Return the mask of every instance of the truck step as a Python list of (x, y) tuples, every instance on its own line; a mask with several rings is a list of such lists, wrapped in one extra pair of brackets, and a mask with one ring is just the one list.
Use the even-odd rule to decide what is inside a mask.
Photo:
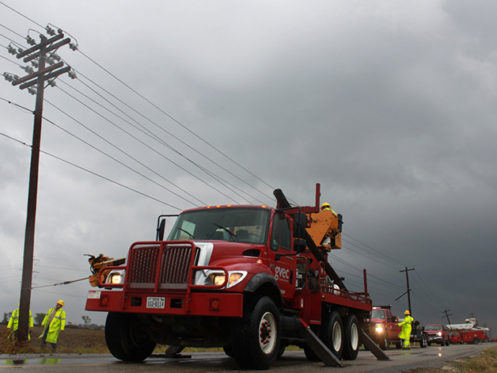
[(361, 341), (378, 360), (390, 360), (389, 358), (383, 351), (370, 337), (362, 328), (359, 328), (360, 339)]

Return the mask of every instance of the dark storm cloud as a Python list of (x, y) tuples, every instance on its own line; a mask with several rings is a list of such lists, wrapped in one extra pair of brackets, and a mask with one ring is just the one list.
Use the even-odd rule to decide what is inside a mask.
[[(208, 4), (151, 2), (137, 8), (135, 2), (75, 3), (76, 13), (62, 11), (57, 0), (50, 2), (58, 12), (33, 11), (36, 2), (15, 5), (42, 23), (51, 22), (68, 30), (77, 37), (81, 48), (170, 114), (275, 187), (281, 187), (294, 202), (313, 204), (314, 183), (322, 183), (322, 197), (344, 215), (346, 233), (377, 250), (373, 252), (351, 240), (337, 255), (353, 265), (335, 264), (355, 286), (362, 284), (360, 268), (367, 267), (373, 277), (369, 287), (376, 303), (393, 303), (399, 314), (405, 307), (405, 297), (396, 302), (392, 301), (404, 291), (403, 265), (417, 268), (412, 278), (414, 312), (425, 322), (438, 321), (442, 310), (449, 307), (460, 323), (471, 311), (490, 324), (497, 307), (497, 302), (487, 296), (493, 289), (495, 227), (497, 220), (492, 204), (497, 198), (495, 103), (497, 92), (495, 6), (488, 2), (422, 1), (410, 4), (387, 1), (364, 3), (359, 1), (290, 3), (220, 1)], [(37, 235), (40, 281), (53, 281), (44, 267), (55, 257), (71, 265), (78, 274), (88, 274), (83, 252), (124, 256), (132, 240), (153, 238), (155, 216), (172, 210), (43, 156)], [(136, 143), (96, 114), (87, 112), (58, 89), (50, 89), (46, 97), (79, 119), (208, 204), (233, 202), (150, 150)], [(159, 136), (205, 167), (215, 167), (191, 149), (200, 151), (241, 176), (270, 197), (250, 191), (266, 203), (271, 203), (271, 188), (245, 172), (99, 70), (79, 55), (63, 52), (72, 65), (144, 111), (154, 121), (188, 142), (188, 147), (161, 131)], [(21, 256), (5, 246), (23, 246), (26, 174), (15, 171), (26, 167), (29, 151), (0, 139), (0, 154), (10, 162), (0, 165), (2, 208), (9, 216), (1, 219), (3, 251), (12, 263), (20, 267)], [(192, 206), (150, 183), (46, 123), (43, 135), (44, 148), (182, 208)], [(129, 164), (138, 165), (47, 104), (46, 116)], [(123, 127), (204, 179), (211, 179), (174, 152), (123, 123)], [(13, 122), (2, 129), (10, 134), (21, 126), (21, 138), (29, 143), (32, 118), (8, 113)], [(82, 312), (86, 287), (80, 286), (71, 301), (73, 315)], [(216, 172), (244, 191), (250, 188), (216, 167)], [(17, 302), (17, 283), (11, 281), (9, 306)], [(15, 92), (15, 98), (30, 108), (33, 101)], [(156, 131), (153, 125), (131, 111), (129, 115)], [(12, 87), (3, 85), (1, 94), (10, 97)], [(26, 22), (22, 29), (14, 25), (19, 33), (33, 26)], [(34, 296), (37, 305), (44, 304), (41, 294)], [(224, 183), (213, 182), (229, 195)], [(81, 80), (69, 84), (82, 90)], [(14, 68), (6, 63), (1, 67), (8, 71)], [(97, 111), (99, 105), (87, 103)]]

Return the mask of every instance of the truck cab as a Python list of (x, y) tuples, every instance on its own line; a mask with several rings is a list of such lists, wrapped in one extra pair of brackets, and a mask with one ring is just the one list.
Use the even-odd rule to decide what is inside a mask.
[(370, 325), (370, 334), (372, 337), (380, 346), (384, 350), (388, 349), (391, 343), (394, 343), (397, 348), (400, 348), (401, 344), (399, 337), (399, 335), (401, 328), (398, 324), (398, 317), (391, 312), (391, 306), (374, 306), (371, 312)]
[(430, 345), (433, 343), (437, 343), (441, 345), (449, 346), (450, 344), (449, 330), (442, 324), (427, 324), (424, 328), (424, 333), (425, 333), (428, 345)]

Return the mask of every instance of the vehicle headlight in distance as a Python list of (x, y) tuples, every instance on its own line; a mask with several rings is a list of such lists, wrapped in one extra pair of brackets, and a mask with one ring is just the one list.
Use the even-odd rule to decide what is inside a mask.
[(232, 287), (238, 284), (239, 283), (246, 277), (247, 273), (246, 271), (230, 271), (229, 274), (229, 278), (227, 286), (227, 288)]
[(105, 280), (105, 284), (117, 285), (125, 283), (124, 282), (124, 270), (112, 270), (107, 276)]
[(375, 329), (376, 333), (383, 333), (384, 331), (384, 329), (383, 324), (376, 324)]

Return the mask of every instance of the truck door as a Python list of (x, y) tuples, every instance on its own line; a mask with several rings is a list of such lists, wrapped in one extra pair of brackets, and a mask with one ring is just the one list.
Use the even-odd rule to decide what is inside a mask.
[(270, 242), (270, 246), (273, 253), (274, 262), (273, 263), (272, 268), (274, 276), (277, 281), (281, 291), (283, 299), (292, 299), (295, 291), (296, 273), (296, 257), (291, 247), (291, 238), (290, 223), (289, 219), (282, 214), (274, 214)]

